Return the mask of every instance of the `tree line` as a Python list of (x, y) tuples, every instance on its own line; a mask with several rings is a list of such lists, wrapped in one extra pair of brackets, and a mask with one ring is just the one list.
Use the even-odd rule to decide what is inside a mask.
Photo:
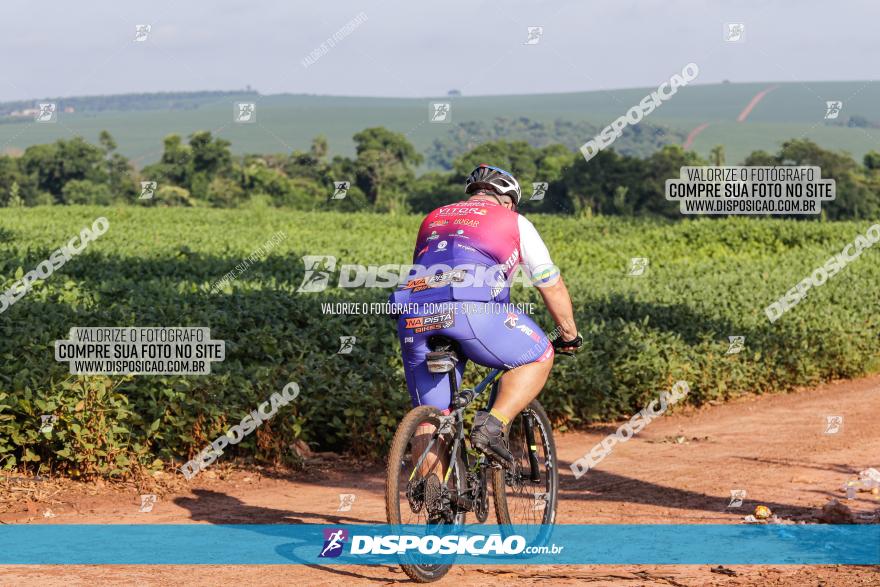
[[(327, 140), (321, 136), (314, 138), (308, 150), (288, 153), (232, 155), (229, 142), (206, 131), (195, 132), (185, 139), (175, 133), (165, 138), (161, 160), (138, 170), (119, 152), (112, 136), (103, 130), (96, 146), (79, 137), (28, 147), (20, 156), (0, 155), (0, 207), (73, 204), (214, 207), (231, 208), (254, 204), (309, 210), (373, 211), (391, 213), (424, 212), (463, 196), (464, 177), (481, 161), (511, 170), (524, 188), (524, 211), (566, 214), (592, 214), (681, 218), (677, 204), (664, 199), (665, 179), (678, 177), (681, 166), (726, 164), (723, 146), (713, 148), (707, 159), (678, 145), (665, 145), (644, 157), (603, 150), (587, 163), (579, 151), (558, 143), (536, 147), (523, 140), (492, 140), (455, 156), (448, 170), (417, 173), (424, 158), (403, 134), (377, 126), (354, 134), (355, 157), (329, 156)], [(819, 165), (823, 177), (837, 180), (837, 200), (823, 204), (823, 216), (832, 219), (877, 218), (880, 214), (880, 153), (871, 150), (860, 163), (846, 154), (823, 149), (810, 140), (796, 139), (784, 142), (777, 152), (754, 151), (742, 165)], [(535, 181), (547, 183), (545, 198), (530, 200)], [(349, 182), (343, 199), (332, 199), (336, 182)], [(147, 194), (141, 182), (153, 188)]]
[[(77, 112), (164, 110), (194, 110), (205, 103), (221, 100), (257, 98), (259, 94), (254, 90), (248, 88), (243, 90), (227, 91), (171, 92), (142, 93), (70, 97), (47, 97), (39, 101), (55, 103), (60, 111), (70, 108)], [(15, 112), (35, 108), (35, 100), (16, 100), (18, 101), (0, 102), (0, 124), (23, 122), (14, 118), (3, 118)]]

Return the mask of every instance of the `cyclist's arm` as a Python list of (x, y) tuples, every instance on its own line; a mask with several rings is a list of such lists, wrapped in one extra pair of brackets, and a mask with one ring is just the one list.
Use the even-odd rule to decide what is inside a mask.
[(539, 291), (551, 315), (559, 330), (561, 338), (565, 341), (569, 341), (575, 339), (578, 333), (573, 314), (573, 308), (569, 293), (561, 275), (555, 283), (541, 286), (539, 286)]
[(574, 319), (572, 303), (567, 289), (557, 267), (553, 264), (546, 246), (532, 223), (520, 215), (518, 221), (520, 241), (520, 250), (522, 262), (533, 282), (538, 288), (546, 305), (558, 328), (560, 336), (566, 341), (572, 340), (577, 337), (578, 332)]

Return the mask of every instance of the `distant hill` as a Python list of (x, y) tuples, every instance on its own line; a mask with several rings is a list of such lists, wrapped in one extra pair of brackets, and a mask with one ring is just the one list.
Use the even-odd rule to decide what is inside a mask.
[(55, 103), (59, 112), (69, 111), (81, 113), (112, 111), (169, 110), (191, 110), (220, 99), (239, 98), (253, 98), (259, 95), (256, 91), (250, 90), (234, 91), (169, 92), (71, 97), (44, 98), (36, 100), (23, 100), (0, 103), (0, 122), (10, 122), (9, 118), (15, 118), (17, 113), (37, 108), (39, 103)]
[[(448, 142), (458, 123), (481, 122), (489, 125), (497, 118), (526, 118), (550, 128), (569, 121), (565, 128), (603, 128), (652, 91), (648, 88), (587, 92), (505, 96), (445, 96), (437, 98), (378, 98), (301, 95), (260, 95), (253, 91), (146, 94), (58, 99), (61, 105), (72, 106), (74, 112), (59, 111), (60, 124), (35, 124), (31, 118), (12, 118), (7, 115), (15, 109), (32, 108), (39, 100), (0, 104), (0, 145), (8, 152), (78, 133), (95, 142), (100, 131), (106, 129), (116, 138), (121, 151), (141, 166), (159, 159), (164, 135), (173, 133), (184, 135), (204, 128), (231, 141), (235, 153), (289, 152), (294, 149), (306, 149), (314, 136), (322, 134), (328, 137), (331, 154), (353, 154), (352, 134), (369, 126), (383, 126), (405, 134), (422, 153), (429, 153), (435, 141)], [(800, 137), (812, 139), (825, 148), (843, 149), (858, 157), (880, 145), (880, 129), (873, 127), (880, 119), (880, 84), (871, 82), (769, 83), (728, 83), (685, 87), (644, 120), (648, 124), (668, 128), (674, 138), (690, 136), (690, 147), (705, 155), (715, 145), (724, 144), (730, 163), (738, 163), (750, 152), (759, 149), (774, 151), (783, 140)], [(236, 101), (256, 102), (256, 123), (240, 124), (232, 121)], [(428, 120), (431, 102), (451, 102), (451, 123), (438, 123)], [(843, 101), (843, 107), (837, 119), (825, 120), (826, 101)], [(860, 124), (846, 126), (851, 116)], [(558, 142), (571, 143), (574, 139), (568, 136)], [(752, 103), (742, 122), (737, 120)]]

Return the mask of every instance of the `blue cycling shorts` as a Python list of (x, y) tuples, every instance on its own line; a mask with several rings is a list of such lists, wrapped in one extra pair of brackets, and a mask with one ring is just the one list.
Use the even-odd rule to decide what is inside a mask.
[(398, 330), (406, 379), (413, 406), (432, 405), (442, 410), (449, 408), (451, 401), (448, 373), (430, 373), (427, 368), (428, 339), (435, 335), (441, 335), (457, 342), (462, 352), (456, 370), (458, 385), (468, 359), (489, 368), (512, 369), (525, 364), (550, 360), (553, 356), (553, 347), (542, 329), (527, 315), (518, 311), (511, 305), (492, 302), (471, 302), (452, 301), (444, 303), (422, 304), (414, 312), (401, 315), (398, 320)]

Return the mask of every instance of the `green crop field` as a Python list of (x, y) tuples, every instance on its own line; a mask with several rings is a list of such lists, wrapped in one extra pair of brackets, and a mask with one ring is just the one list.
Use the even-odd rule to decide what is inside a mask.
[[(602, 128), (634, 106), (655, 87), (578, 93), (412, 99), (278, 95), (238, 98), (231, 96), (189, 104), (195, 109), (114, 111), (61, 113), (56, 124), (36, 124), (28, 120), (0, 124), (0, 153), (79, 134), (94, 143), (102, 129), (108, 130), (118, 140), (120, 151), (140, 166), (156, 161), (161, 155), (163, 136), (172, 133), (186, 135), (197, 130), (210, 130), (231, 142), (235, 153), (272, 153), (307, 149), (312, 137), (322, 134), (328, 137), (331, 154), (353, 155), (352, 135), (366, 127), (381, 126), (403, 133), (422, 153), (451, 126), (427, 121), (430, 101), (451, 101), (453, 123), (476, 120), (490, 121), (497, 117), (523, 117), (548, 123), (557, 119), (588, 122)], [(880, 85), (868, 82), (846, 82), (768, 83), (731, 83), (685, 87), (645, 119), (653, 124), (663, 124), (686, 133), (702, 123), (710, 124), (697, 138), (692, 148), (705, 156), (714, 145), (724, 144), (730, 163), (738, 163), (749, 153), (760, 148), (774, 153), (783, 140), (809, 137), (825, 148), (844, 149), (859, 158), (880, 141), (880, 128), (854, 128), (834, 126), (824, 120), (826, 100), (842, 100), (841, 120), (855, 114), (880, 124)], [(236, 100), (257, 102), (256, 124), (234, 124), (232, 111)], [(742, 123), (735, 120), (756, 93), (775, 86)]]
[[(419, 217), (364, 214), (310, 213), (264, 208), (231, 210), (69, 206), (0, 210), (0, 285), (3, 291), (100, 216), (108, 218), (109, 230), (0, 315), (0, 467), (54, 468), (75, 475), (122, 475), (137, 461), (156, 467), (182, 463), (291, 380), (300, 384), (300, 397), (244, 441), (242, 453), (267, 462), (290, 456), (289, 444), (297, 437), (319, 448), (379, 456), (408, 404), (393, 321), (379, 315), (324, 315), (321, 303), (340, 301), (384, 302), (389, 290), (329, 288), (322, 293), (296, 293), (304, 274), (302, 255), (333, 255), (339, 263), (374, 265), (409, 262)], [(835, 377), (851, 377), (880, 369), (880, 297), (880, 246), (868, 250), (772, 324), (762, 310), (865, 231), (871, 223), (736, 219), (665, 222), (601, 218), (585, 219), (533, 216), (568, 284), (586, 346), (575, 360), (560, 359), (541, 398), (558, 428), (631, 414), (679, 379), (689, 381), (691, 405), (751, 393), (781, 391)], [(75, 326), (131, 326), (210, 326), (212, 338), (226, 341), (226, 359), (205, 376), (78, 377), (69, 375), (67, 363), (54, 362), (53, 343)], [(213, 293), (210, 287), (279, 231), (285, 233), (279, 244), (234, 280)], [(643, 276), (626, 275), (632, 257), (648, 257), (650, 266)], [(336, 355), (341, 335), (355, 335), (358, 341), (351, 355)], [(745, 336), (744, 351), (728, 355), (728, 336)], [(514, 302), (538, 301), (535, 290), (515, 289)], [(40, 433), (40, 415), (57, 415), (52, 433)], [(549, 317), (538, 304), (537, 322), (550, 329)]]

